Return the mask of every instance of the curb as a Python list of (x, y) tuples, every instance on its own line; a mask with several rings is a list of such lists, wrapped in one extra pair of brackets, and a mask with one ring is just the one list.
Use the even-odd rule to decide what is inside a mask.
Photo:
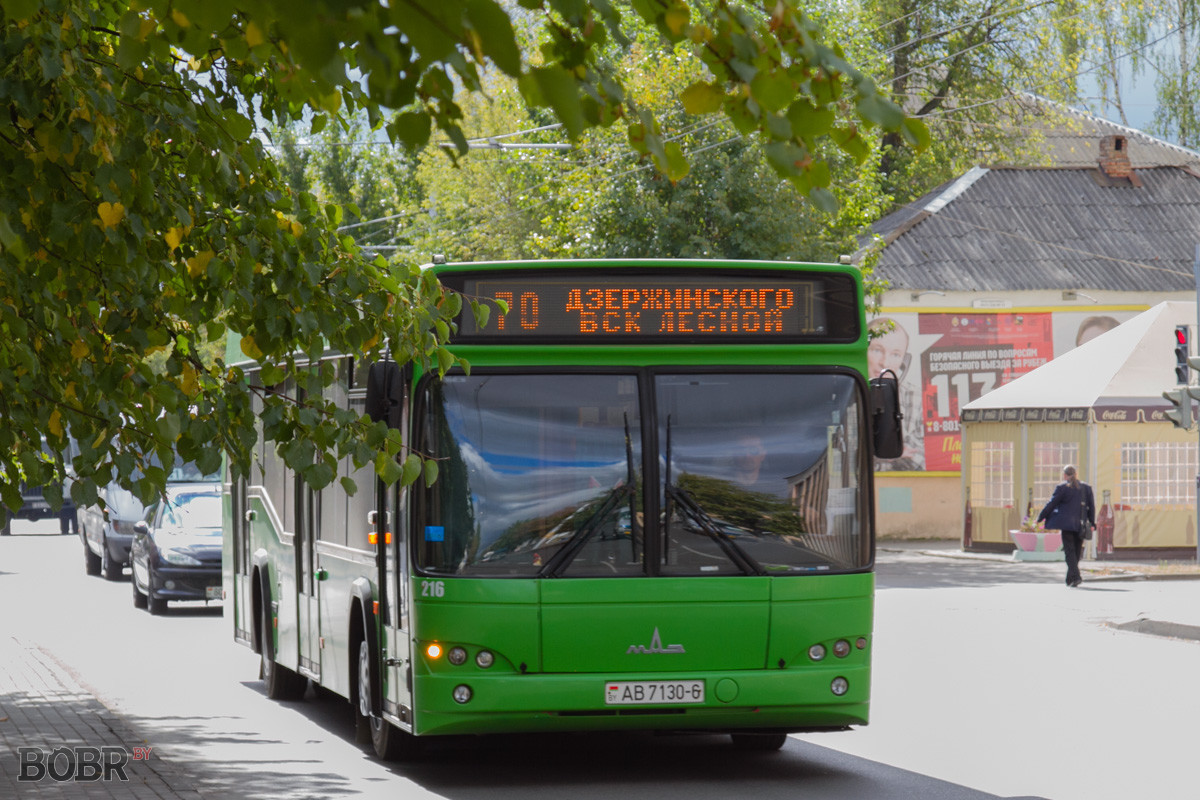
[(1196, 626), (1170, 622), (1140, 618), (1130, 622), (1117, 624), (1107, 623), (1108, 627), (1118, 630), (1163, 637), (1179, 639), (1200, 640), (1200, 626)]
[[(1161, 574), (1139, 571), (1135, 568), (1129, 568), (1127, 561), (1123, 567), (1094, 566), (1099, 562), (1089, 561), (1081, 561), (1080, 568), (1085, 574), (1090, 573), (1089, 580), (1094, 582), (1135, 581), (1200, 580), (1200, 572), (1193, 574), (1179, 574), (1175, 573)], [(983, 553), (970, 553), (960, 550), (923, 550), (877, 546), (878, 551), (901, 554), (907, 553), (930, 557), (944, 558), (973, 561), (986, 561), (1003, 564), (1061, 564), (1061, 562), (1044, 562), (1018, 561), (1007, 555)], [(1094, 574), (1101, 570), (1115, 570), (1109, 574)]]

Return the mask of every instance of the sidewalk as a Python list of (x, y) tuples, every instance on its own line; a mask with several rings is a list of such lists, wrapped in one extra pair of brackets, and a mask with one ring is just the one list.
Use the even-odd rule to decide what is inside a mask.
[(168, 800), (204, 800), (189, 778), (134, 733), (123, 720), (104, 706), (49, 654), (12, 635), (0, 635), (0, 798), (125, 798)]
[[(876, 545), (880, 552), (905, 553), (927, 557), (964, 560), (1044, 570), (1048, 566), (1063, 570), (1066, 566), (1061, 562), (1031, 561), (1019, 561), (1009, 554), (964, 551), (957, 540), (881, 540)], [(1133, 561), (1092, 560), (1085, 558), (1079, 565), (1084, 578), (1084, 587), (1131, 581), (1200, 581), (1200, 571), (1184, 572), (1161, 571), (1157, 562)], [(1174, 606), (1168, 609), (1160, 608), (1129, 622), (1111, 625), (1115, 629), (1151, 635), (1200, 641), (1200, 602), (1187, 607)]]

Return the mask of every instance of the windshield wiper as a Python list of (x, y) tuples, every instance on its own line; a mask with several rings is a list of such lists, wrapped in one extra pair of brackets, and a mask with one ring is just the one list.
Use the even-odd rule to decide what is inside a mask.
[(538, 577), (559, 577), (561, 572), (575, 557), (605, 520), (609, 518), (625, 496), (633, 493), (633, 488), (625, 483), (610, 490), (596, 510), (576, 531), (564, 545), (538, 572)]
[(670, 526), (673, 513), (673, 505), (677, 505), (682, 513), (689, 518), (704, 533), (717, 542), (727, 557), (744, 573), (750, 575), (766, 575), (766, 571), (714, 522), (713, 518), (705, 512), (685, 490), (671, 483), (671, 418), (668, 414), (666, 423), (665, 463), (664, 468), (665, 498), (663, 524), (663, 556), (665, 560), (670, 538)]
[(636, 489), (634, 479), (634, 465), (628, 415), (626, 413), (624, 426), (627, 469), (626, 481), (609, 491), (597, 509), (576, 531), (561, 549), (538, 571), (538, 577), (559, 577), (561, 573), (579, 552), (604, 521), (611, 516), (623, 498), (629, 497), (631, 545), (633, 549), (632, 558), (637, 561), (637, 544), (640, 539), (640, 531), (636, 514)]
[[(767, 575), (766, 570), (717, 524), (709, 514), (703, 510), (685, 490), (679, 487), (668, 485), (666, 489), (668, 498), (672, 499), (683, 515), (687, 516), (701, 531), (717, 542), (728, 558), (747, 575)], [(665, 523), (669, 529), (669, 517)]]

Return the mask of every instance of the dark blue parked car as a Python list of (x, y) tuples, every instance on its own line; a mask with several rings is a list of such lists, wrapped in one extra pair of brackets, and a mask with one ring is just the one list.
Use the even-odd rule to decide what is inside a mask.
[(131, 556), (133, 600), (136, 607), (149, 609), (151, 614), (163, 614), (171, 600), (220, 600), (222, 591), (222, 496), (219, 484), (209, 483), (169, 484), (165, 498), (147, 511), (145, 518), (134, 524)]

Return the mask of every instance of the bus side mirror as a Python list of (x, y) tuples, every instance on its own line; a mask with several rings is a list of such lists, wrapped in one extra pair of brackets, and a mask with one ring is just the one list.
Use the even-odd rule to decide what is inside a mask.
[(875, 457), (886, 459), (897, 458), (902, 455), (904, 447), (903, 436), (903, 416), (900, 406), (898, 378), (892, 370), (884, 370), (879, 377), (869, 379), (870, 390), (873, 444)]
[(390, 429), (400, 427), (403, 393), (403, 372), (397, 363), (389, 360), (373, 363), (369, 370), (367, 384), (366, 413), (374, 422), (385, 421)]

